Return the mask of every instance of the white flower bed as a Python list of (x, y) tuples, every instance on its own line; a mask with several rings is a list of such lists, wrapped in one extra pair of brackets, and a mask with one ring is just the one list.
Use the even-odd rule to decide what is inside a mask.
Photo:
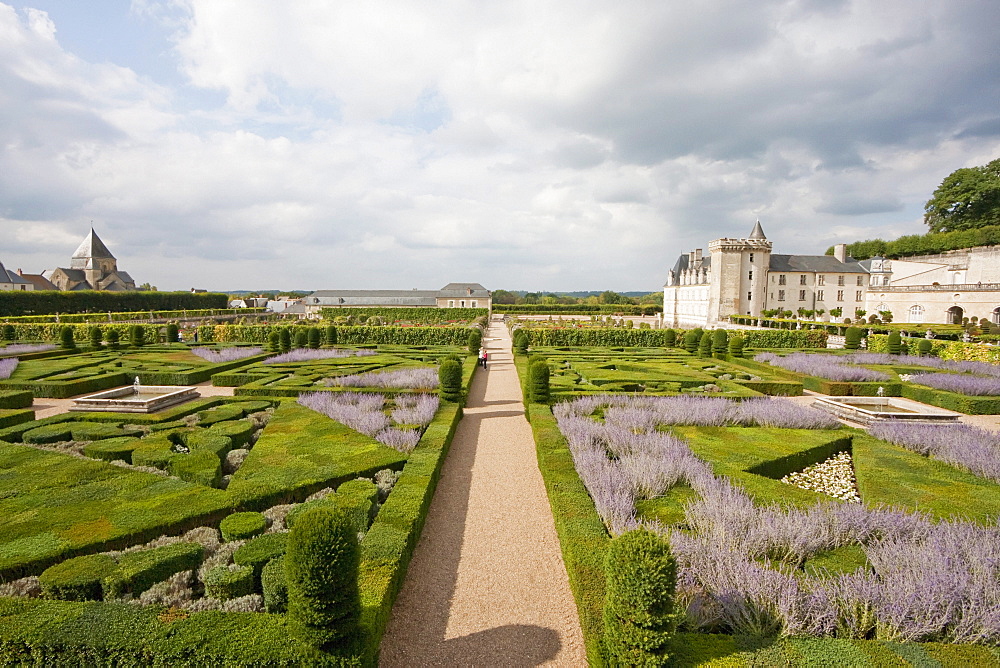
[(849, 502), (860, 503), (861, 499), (857, 490), (851, 455), (847, 452), (841, 452), (824, 461), (806, 468), (801, 471), (791, 473), (782, 478), (782, 482), (796, 486), (800, 488), (818, 492)]

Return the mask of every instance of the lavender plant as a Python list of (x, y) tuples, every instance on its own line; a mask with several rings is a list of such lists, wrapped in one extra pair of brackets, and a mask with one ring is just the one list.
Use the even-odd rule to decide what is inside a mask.
[(910, 377), (910, 382), (956, 393), (974, 396), (995, 396), (1000, 395), (1000, 377), (987, 377), (963, 373), (927, 373), (925, 374), (915, 374)]
[(262, 354), (264, 349), (257, 347), (228, 347), (217, 350), (213, 350), (206, 348), (193, 348), (191, 352), (211, 363), (216, 364), (235, 361)]
[(328, 386), (376, 388), (419, 389), (429, 390), (436, 389), (439, 383), (437, 369), (428, 367), (378, 371), (335, 377), (324, 379), (323, 383)]
[(773, 353), (764, 352), (757, 355), (755, 361), (768, 363), (795, 372), (836, 381), (849, 382), (864, 382), (890, 380), (892, 378), (887, 373), (853, 365), (844, 357), (838, 356), (817, 354), (795, 353), (785, 356), (780, 356)]
[(996, 482), (1000, 482), (1000, 436), (967, 424), (920, 424), (899, 420), (887, 420), (875, 423), (867, 430), (872, 436), (918, 453), (936, 458)]
[[(395, 409), (391, 413), (392, 417), (386, 414), (386, 397), (380, 394), (345, 392), (313, 392), (300, 394), (298, 402), (302, 405), (323, 414), (375, 439), (381, 443), (405, 453), (410, 453), (419, 441), (423, 429), (414, 429), (413, 426), (424, 427), (432, 420), (438, 406), (437, 396), (414, 398), (397, 399)], [(409, 425), (400, 429), (399, 425)]]
[(376, 351), (364, 349), (355, 350), (337, 349), (319, 349), (299, 348), (267, 359), (262, 362), (265, 364), (273, 364), (299, 362), (326, 359), (343, 358), (355, 356), (359, 357), (377, 355)]
[(8, 379), (19, 364), (19, 360), (16, 358), (6, 358), (4, 359), (0, 359), (0, 379)]
[(58, 346), (51, 344), (11, 344), (0, 348), (0, 354), (5, 356), (48, 351), (56, 349)]

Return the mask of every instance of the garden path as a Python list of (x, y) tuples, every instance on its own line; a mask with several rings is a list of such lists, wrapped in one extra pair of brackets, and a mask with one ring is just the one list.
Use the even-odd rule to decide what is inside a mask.
[(513, 362), (510, 337), (504, 324), (492, 322), (485, 338), (490, 359), (488, 371), (478, 370), (429, 512), (426, 523), (381, 646), (381, 666), (477, 665), (534, 666), (585, 666), (587, 661), (576, 607), (570, 588), (541, 474), (538, 469), (531, 428), (524, 416), (520, 385)]

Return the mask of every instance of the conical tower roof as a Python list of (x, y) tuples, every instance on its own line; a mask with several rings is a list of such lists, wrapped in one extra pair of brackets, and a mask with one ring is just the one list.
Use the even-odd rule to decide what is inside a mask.
[(90, 232), (72, 256), (73, 259), (91, 259), (96, 258), (111, 259), (115, 259), (104, 243), (98, 236), (92, 227)]
[(748, 239), (755, 240), (766, 240), (766, 237), (762, 229), (759, 219), (758, 219)]

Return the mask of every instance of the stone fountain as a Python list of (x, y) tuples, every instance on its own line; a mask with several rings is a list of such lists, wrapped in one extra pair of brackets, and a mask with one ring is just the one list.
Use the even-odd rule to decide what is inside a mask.
[(172, 386), (142, 386), (137, 375), (133, 384), (73, 399), (72, 411), (140, 413), (149, 413), (201, 397), (195, 387)]

